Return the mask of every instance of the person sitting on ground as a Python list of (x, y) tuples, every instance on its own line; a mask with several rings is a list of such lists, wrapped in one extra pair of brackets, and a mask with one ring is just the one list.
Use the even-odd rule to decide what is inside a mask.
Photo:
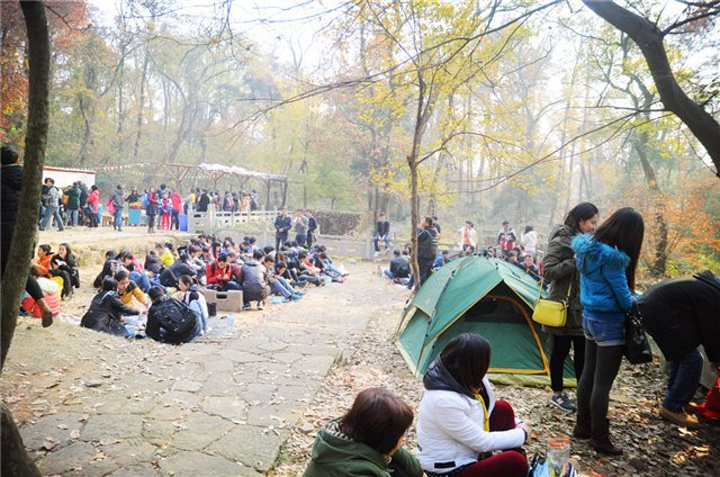
[[(531, 436), (529, 427), (516, 418), (510, 404), (501, 400), (496, 401), (493, 389), (486, 375), (491, 361), (491, 344), (480, 335), (465, 333), (452, 339), (433, 363), (423, 378), (425, 393), (418, 409), (417, 437), (420, 463), (429, 476), (448, 474), (459, 477), (480, 476), (510, 476), (525, 477), (528, 472), (527, 458), (520, 448)], [(492, 455), (488, 455), (496, 451), (502, 452)]]
[(298, 277), (304, 279), (304, 280), (317, 286), (324, 286), (326, 282), (325, 277), (318, 268), (313, 266), (309, 259), (309, 253), (304, 250), (298, 252), (297, 270), (298, 272)]
[(173, 344), (189, 343), (202, 334), (203, 328), (200, 316), (184, 303), (174, 298), (169, 298), (161, 287), (152, 287), (149, 293), (152, 304), (148, 313), (146, 332), (147, 336), (158, 342)]
[(162, 271), (164, 267), (163, 263), (158, 254), (155, 250), (150, 250), (147, 254), (144, 264), (144, 268), (146, 272), (150, 272), (149, 276), (153, 277), (158, 276)]
[(50, 276), (51, 265), (51, 261), (54, 255), (52, 252), (51, 246), (47, 244), (42, 244), (38, 246), (36, 263), (42, 271), (42, 276)]
[(205, 279), (204, 272), (206, 268), (207, 264), (202, 260), (202, 248), (194, 244), (188, 247), (189, 263), (196, 271), (196, 275), (199, 281), (203, 284)]
[(124, 251), (119, 256), (125, 268), (129, 273), (129, 277), (140, 289), (143, 293), (147, 293), (152, 285), (147, 275), (141, 262), (129, 251)]
[[(286, 300), (297, 300), (301, 298), (304, 293), (301, 293), (292, 288), (292, 286), (283, 278), (275, 273), (274, 262), (273, 258), (269, 256), (265, 256), (262, 261), (262, 265), (266, 268), (268, 280), (273, 291), (277, 294), (282, 296)], [(281, 267), (286, 268), (286, 264), (282, 263)]]
[(178, 277), (184, 275), (188, 275), (192, 277), (196, 277), (196, 269), (191, 265), (189, 256), (184, 251), (180, 256), (178, 260), (174, 261), (172, 265), (161, 273), (159, 278), (161, 286), (177, 288), (178, 284)]
[(522, 268), (522, 266), (518, 261), (518, 255), (516, 251), (512, 250), (507, 253), (506, 258), (507, 262)]
[(534, 259), (532, 255), (526, 254), (523, 258), (522, 269), (528, 274), (535, 280), (540, 281), (540, 275), (539, 271), (537, 267), (534, 263)]
[(167, 243), (164, 245), (160, 243), (156, 243), (155, 248), (157, 254), (160, 258), (164, 267), (168, 268), (174, 263), (175, 259), (170, 248), (169, 248)]
[(221, 253), (215, 261), (207, 265), (206, 270), (206, 279), (207, 287), (210, 288), (224, 291), (231, 290), (239, 290), (243, 288), (242, 284), (232, 280), (232, 269), (227, 262), (227, 256), (225, 253)]
[(449, 250), (443, 250), (438, 254), (432, 268), (436, 269), (440, 268), (444, 265), (450, 262), (450, 255)]
[(241, 272), (242, 260), (238, 260), (238, 253), (232, 251), (227, 254), (227, 262), (231, 269), (231, 279), (237, 283), (241, 283)]
[(73, 288), (80, 288), (79, 273), (79, 268), (75, 257), (72, 252), (69, 244), (65, 243), (61, 243), (58, 249), (58, 253), (53, 256), (50, 261), (50, 275), (63, 278), (63, 286), (62, 299), (70, 299), (73, 295)]
[(101, 290), (104, 278), (113, 278), (116, 273), (121, 270), (128, 270), (122, 258), (122, 253), (118, 254), (117, 252), (111, 250), (106, 252), (105, 257), (106, 260), (100, 273), (98, 274), (93, 283), (93, 287)]
[(30, 275), (35, 278), (40, 288), (45, 296), (51, 295), (58, 296), (60, 291), (60, 285), (55, 281), (50, 279), (44, 272), (43, 268), (37, 264), (33, 264), (30, 268)]
[(252, 308), (251, 301), (257, 301), (257, 308), (261, 311), (264, 307), (264, 301), (268, 296), (270, 291), (267, 268), (258, 262), (264, 257), (260, 250), (256, 250), (253, 255), (253, 258), (246, 261), (242, 267), (242, 278), (243, 300), (244, 303), (243, 310), (249, 310)]
[(120, 270), (115, 274), (114, 279), (118, 283), (117, 292), (119, 298), (124, 304), (136, 310), (136, 314), (147, 312), (151, 303), (149, 298), (140, 288), (135, 282), (130, 279), (129, 272), (126, 270)]
[(354, 476), (392, 477), (423, 477), (423, 471), (416, 459), (402, 446), (405, 434), (413, 422), (413, 412), (410, 406), (401, 399), (385, 388), (371, 388), (362, 391), (357, 395), (351, 408), (343, 417), (331, 421), (320, 430), (316, 438), (309, 464), (303, 475), (305, 477)]
[(186, 304), (189, 308), (197, 313), (200, 318), (203, 334), (208, 331), (207, 322), (209, 315), (206, 299), (191, 276), (187, 275), (182, 275), (178, 280), (178, 290), (174, 297)]
[(720, 373), (720, 278), (707, 270), (693, 276), (667, 280), (655, 285), (642, 294), (638, 300), (638, 308), (647, 332), (651, 335), (667, 360), (670, 374), (664, 398), (659, 409), (659, 416), (682, 427), (695, 428), (699, 426), (698, 418), (685, 412), (686, 407), (694, 396), (702, 373), (703, 359), (697, 347), (702, 344), (715, 369)]
[(401, 254), (400, 250), (397, 249), (393, 251), (393, 258), (390, 262), (389, 270), (385, 270), (384, 273), (389, 279), (394, 280), (405, 279), (409, 277), (411, 272), (410, 263), (407, 257)]
[(122, 322), (125, 315), (129, 316), (138, 314), (137, 312), (123, 303), (117, 295), (118, 284), (114, 278), (106, 277), (102, 283), (102, 290), (97, 293), (93, 299), (87, 311), (83, 316), (81, 320), (80, 326), (98, 331), (120, 336), (128, 337), (128, 333)]

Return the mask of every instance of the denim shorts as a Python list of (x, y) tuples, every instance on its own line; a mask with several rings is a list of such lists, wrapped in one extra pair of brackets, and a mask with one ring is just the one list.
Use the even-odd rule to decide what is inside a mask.
[(617, 322), (613, 321), (603, 321), (590, 318), (583, 316), (583, 322), (582, 322), (585, 338), (591, 340), (595, 341), (597, 346), (604, 347), (625, 345), (625, 322), (621, 321)]

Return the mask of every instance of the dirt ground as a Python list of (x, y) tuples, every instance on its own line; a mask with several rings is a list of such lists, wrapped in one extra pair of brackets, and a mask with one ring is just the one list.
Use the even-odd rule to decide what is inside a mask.
[[(129, 346), (116, 338), (98, 333), (90, 334), (66, 325), (56, 328), (51, 332), (42, 329), (35, 319), (20, 318), (13, 346), (32, 351), (22, 353), (22, 359), (9, 362), (0, 389), (3, 401), (10, 406), (21, 427), (42, 416), (78, 404), (77, 394), (87, 379), (116, 379), (146, 372), (150, 363), (161, 364), (167, 357), (166, 348), (149, 341), (138, 341)], [(657, 361), (649, 365), (630, 366), (625, 362), (613, 389), (610, 414), (615, 441), (625, 449), (624, 457), (612, 459), (598, 457), (581, 441), (572, 441), (572, 459), (583, 475), (696, 476), (720, 475), (720, 429), (717, 423), (705, 423), (697, 432), (681, 429), (657, 418), (658, 399), (662, 396), (664, 380)], [(330, 419), (343, 414), (359, 391), (372, 386), (387, 386), (416, 408), (422, 396), (422, 382), (411, 375), (393, 342), (400, 314), (409, 292), (377, 276), (376, 285), (383, 288), (385, 300), (380, 312), (376, 311), (361, 338), (344, 344), (347, 348), (342, 364), (332, 370), (292, 431), (274, 468), (267, 474), (273, 476), (299, 476), (307, 465), (316, 431)], [(105, 250), (127, 248), (141, 255), (157, 241), (181, 240), (188, 235), (155, 235), (149, 238), (142, 230), (131, 230), (122, 233), (77, 231), (39, 234), (38, 243), (51, 243), (55, 250), (60, 242), (69, 242), (81, 258), (81, 277), (83, 286), (70, 301), (64, 303), (65, 311), (80, 316), (93, 295), (89, 285), (99, 271)], [(549, 404), (550, 389), (497, 386), (498, 396), (511, 402), (517, 413), (532, 425), (534, 439), (527, 447), (528, 455), (544, 451), (546, 439), (571, 435), (574, 415), (562, 413)], [(412, 427), (405, 444), (412, 450), (415, 446), (415, 435)], [(367, 303), (367, 310), (377, 310), (378, 303)], [(361, 265), (368, 273), (375, 265)], [(345, 286), (354, 287), (352, 279)]]

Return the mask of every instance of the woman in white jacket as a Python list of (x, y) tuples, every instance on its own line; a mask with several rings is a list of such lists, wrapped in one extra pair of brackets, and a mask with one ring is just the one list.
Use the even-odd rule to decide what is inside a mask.
[(467, 255), (474, 253), (476, 250), (477, 238), (477, 233), (474, 228), (474, 224), (470, 221), (466, 221), (465, 225), (459, 230), (459, 248)]
[(486, 376), (490, 361), (490, 343), (482, 336), (466, 333), (452, 339), (424, 376), (425, 394), (420, 404), (417, 431), (419, 460), (428, 477), (451, 475), (455, 477), (498, 476), (526, 477), (528, 470), (528, 463), (525, 454), (518, 449), (529, 440), (530, 432), (526, 424), (515, 418), (512, 407), (505, 401), (496, 401), (493, 390)]

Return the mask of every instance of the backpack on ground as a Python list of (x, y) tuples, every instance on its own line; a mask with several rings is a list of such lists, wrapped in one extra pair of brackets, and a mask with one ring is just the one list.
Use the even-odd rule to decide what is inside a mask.
[(174, 298), (170, 298), (159, 304), (156, 312), (156, 316), (161, 327), (167, 331), (167, 341), (170, 343), (179, 343), (197, 326), (198, 320), (197, 314), (184, 303)]

